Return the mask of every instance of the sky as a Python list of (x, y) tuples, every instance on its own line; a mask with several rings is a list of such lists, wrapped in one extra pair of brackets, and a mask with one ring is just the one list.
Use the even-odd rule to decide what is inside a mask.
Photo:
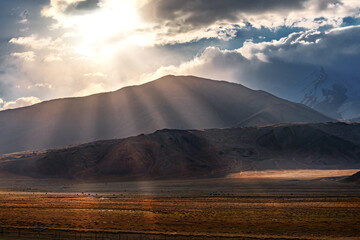
[[(343, 117), (360, 117), (360, 42), (360, 0), (168, 0), (0, 0), (0, 110), (24, 106), (55, 98), (84, 96), (96, 93), (116, 90), (122, 87), (144, 83), (166, 75), (191, 75), (240, 83), (250, 88), (264, 90), (283, 98), (298, 102), (309, 103), (318, 95), (316, 106), (335, 110)], [(323, 107), (323, 102), (332, 103)]]

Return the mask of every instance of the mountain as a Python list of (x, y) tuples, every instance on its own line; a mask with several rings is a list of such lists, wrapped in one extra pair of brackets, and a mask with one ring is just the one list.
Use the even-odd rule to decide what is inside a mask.
[(306, 106), (281, 99), (262, 91), (255, 91), (238, 84), (189, 76), (167, 76), (143, 85), (126, 87), (114, 92), (105, 93), (79, 98), (71, 98), (48, 101), (28, 107), (0, 112), (0, 154), (29, 150), (45, 149), (105, 139), (123, 138), (144, 133), (150, 133), (160, 129), (168, 128), (177, 129), (201, 129), (281, 123), (300, 122), (324, 122), (333, 120)]
[(251, 170), (317, 169), (360, 169), (360, 124), (332, 123), (323, 123), (321, 124), (282, 124), (267, 126), (204, 130), (161, 130), (149, 135), (141, 135), (125, 139), (101, 141), (53, 150), (5, 155), (0, 158), (0, 172), (3, 174), (7, 173), (38, 178), (100, 179), (150, 179), (169, 178), (173, 179), (189, 177), (202, 177), (225, 176), (230, 173)]
[(358, 172), (354, 174), (353, 175), (346, 178), (343, 180), (346, 182), (360, 183), (360, 172)]
[(360, 122), (360, 118), (355, 118), (353, 119), (349, 120), (352, 122)]
[(360, 99), (359, 90), (354, 86), (353, 82), (349, 83), (345, 81), (341, 78), (337, 78), (328, 74), (323, 67), (313, 72), (301, 83), (305, 84), (301, 94), (302, 98), (300, 102), (322, 113), (335, 119), (342, 119), (349, 120), (352, 118), (360, 118)]

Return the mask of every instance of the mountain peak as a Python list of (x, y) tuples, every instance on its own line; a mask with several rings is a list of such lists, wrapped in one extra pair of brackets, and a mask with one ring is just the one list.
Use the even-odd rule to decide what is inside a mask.
[(298, 122), (322, 122), (331, 121), (331, 119), (305, 106), (287, 101), (261, 91), (254, 91), (239, 84), (213, 80), (191, 76), (179, 76), (169, 75), (142, 85), (126, 87), (115, 92), (105, 93), (79, 98), (60, 99), (43, 103), (23, 109), (16, 109), (10, 112), (0, 112), (0, 154), (28, 150), (44, 149), (104, 139), (123, 138), (144, 133), (150, 133), (160, 129), (202, 129), (260, 125), (277, 123)]

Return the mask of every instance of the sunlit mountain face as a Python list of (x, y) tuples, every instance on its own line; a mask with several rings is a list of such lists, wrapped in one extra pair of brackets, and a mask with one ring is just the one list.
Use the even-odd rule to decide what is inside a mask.
[(360, 87), (358, 67), (360, 60), (360, 2), (356, 0), (272, 0), (198, 0), (74, 0), (2, 0), (0, 4), (0, 110), (29, 105), (51, 99), (86, 95), (115, 90), (125, 86), (148, 82), (168, 74), (179, 75), (194, 75), (202, 77), (232, 81), (254, 89), (264, 90), (283, 98), (305, 104), (333, 118), (340, 119), (356, 119), (360, 117)]

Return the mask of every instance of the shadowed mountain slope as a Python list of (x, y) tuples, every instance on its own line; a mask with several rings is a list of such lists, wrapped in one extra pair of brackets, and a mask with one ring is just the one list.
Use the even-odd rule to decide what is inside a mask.
[(301, 104), (294, 103), (281, 99), (262, 91), (255, 91), (238, 84), (221, 81), (216, 81), (188, 76), (167, 76), (152, 82), (138, 86), (126, 87), (114, 92), (99, 94), (86, 97), (61, 99), (44, 102), (33, 106), (0, 112), (0, 154), (29, 150), (45, 149), (105, 139), (123, 138), (144, 133), (150, 133), (160, 129), (168, 128), (175, 129), (201, 129), (259, 125), (265, 124), (299, 122), (322, 122), (331, 121), (331, 119)]
[(322, 124), (283, 124), (270, 126), (204, 130), (161, 130), (149, 135), (141, 135), (125, 139), (102, 141), (53, 150), (5, 155), (0, 159), (0, 172), (42, 178), (50, 177), (84, 179), (112, 179), (116, 178), (137, 179), (146, 179), (225, 176), (230, 173), (251, 170), (313, 169), (360, 169), (360, 124), (330, 123)]
[(355, 174), (344, 179), (345, 182), (349, 182), (358, 183), (360, 184), (360, 172), (359, 172), (355, 173)]

